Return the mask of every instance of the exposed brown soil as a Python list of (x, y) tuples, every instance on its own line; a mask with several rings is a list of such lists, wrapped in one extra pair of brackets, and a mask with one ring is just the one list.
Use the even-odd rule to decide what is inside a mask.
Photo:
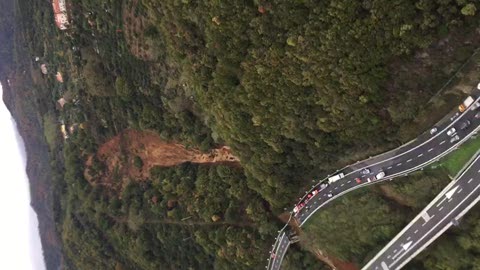
[[(86, 169), (84, 174), (87, 180), (93, 183), (102, 185), (116, 190), (121, 189), (126, 179), (138, 181), (147, 180), (150, 178), (150, 169), (156, 166), (167, 167), (178, 165), (186, 162), (210, 164), (219, 163), (239, 166), (239, 159), (232, 154), (230, 148), (226, 146), (216, 149), (212, 149), (207, 153), (203, 153), (197, 149), (187, 149), (182, 144), (166, 142), (160, 136), (153, 132), (149, 131), (125, 130), (102, 145), (100, 147), (95, 156), (90, 156), (86, 162)], [(91, 170), (94, 158), (98, 160), (105, 165), (104, 170), (93, 175), (93, 170)], [(140, 158), (143, 164), (140, 168), (133, 163)]]

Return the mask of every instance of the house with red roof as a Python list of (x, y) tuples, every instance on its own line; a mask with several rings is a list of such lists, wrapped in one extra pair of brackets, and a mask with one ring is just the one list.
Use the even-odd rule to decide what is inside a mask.
[(57, 26), (60, 30), (64, 30), (68, 29), (69, 21), (67, 10), (66, 0), (52, 0), (53, 11), (54, 11), (55, 22)]

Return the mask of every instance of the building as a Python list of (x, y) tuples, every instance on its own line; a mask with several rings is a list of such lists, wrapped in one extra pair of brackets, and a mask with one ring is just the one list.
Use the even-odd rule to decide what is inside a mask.
[(40, 66), (42, 74), (46, 75), (48, 72), (48, 70), (46, 64), (43, 64)]
[(69, 21), (67, 11), (66, 0), (53, 0), (52, 3), (54, 13), (55, 21), (55, 22), (57, 26), (60, 30), (64, 30), (68, 29)]
[(63, 77), (61, 73), (62, 72), (57, 72), (56, 75), (56, 79), (58, 82), (63, 83), (64, 82)]
[(62, 108), (63, 110), (63, 108), (67, 102), (65, 99), (66, 98), (61, 97), (63, 98), (60, 98), (57, 102), (60, 106)]
[(52, 1), (53, 9), (55, 14), (60, 13), (66, 13), (67, 11), (66, 5), (66, 1), (64, 0), (54, 0)]

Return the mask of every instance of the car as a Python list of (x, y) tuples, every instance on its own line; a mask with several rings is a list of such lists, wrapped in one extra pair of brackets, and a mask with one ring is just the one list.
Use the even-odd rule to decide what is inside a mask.
[(298, 205), (294, 207), (293, 211), (295, 214), (300, 210)]
[(311, 196), (315, 196), (318, 192), (317, 190), (313, 190), (311, 194), (313, 195)]
[(456, 129), (453, 127), (447, 131), (447, 135), (450, 136), (452, 136), (456, 134)]
[(453, 143), (459, 140), (461, 138), (457, 135), (453, 137), (452, 137), (450, 141), (452, 143)]
[(386, 174), (384, 174), (386, 173), (382, 171), (380, 172), (376, 175), (376, 179), (378, 179), (376, 180), (384, 178)]
[(470, 126), (471, 122), (468, 120), (464, 121), (460, 123), (460, 128), (461, 130), (465, 129)]
[(364, 174), (369, 174), (371, 172), (370, 169), (366, 168), (362, 170), (361, 173), (361, 174), (366, 175)]
[(375, 180), (375, 178), (373, 177), (368, 177), (367, 180), (367, 182), (370, 182)]
[(475, 110), (479, 108), (480, 108), (480, 101), (475, 103), (471, 106), (471, 110)]
[(433, 134), (437, 132), (437, 127), (433, 127), (430, 131), (430, 134)]
[(480, 112), (479, 112), (475, 114), (475, 118), (479, 119), (480, 117)]
[(323, 183), (320, 185), (320, 189), (317, 191), (320, 191), (328, 187), (328, 184), (327, 183)]
[(362, 182), (361, 179), (362, 178), (355, 178), (356, 183), (360, 184)]
[(328, 193), (327, 196), (328, 197), (330, 198), (334, 196), (333, 195), (332, 193)]

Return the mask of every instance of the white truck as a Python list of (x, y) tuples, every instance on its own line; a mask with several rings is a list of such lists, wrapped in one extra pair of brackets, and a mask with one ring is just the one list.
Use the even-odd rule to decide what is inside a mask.
[(465, 111), (474, 101), (474, 99), (470, 96), (466, 98), (462, 104), (460, 104), (458, 108), (459, 108), (459, 112), (461, 112), (461, 113)]
[(328, 178), (328, 183), (330, 184), (335, 182), (343, 178), (344, 178), (345, 174), (344, 176), (344, 173), (340, 173), (336, 175), (334, 175)]

